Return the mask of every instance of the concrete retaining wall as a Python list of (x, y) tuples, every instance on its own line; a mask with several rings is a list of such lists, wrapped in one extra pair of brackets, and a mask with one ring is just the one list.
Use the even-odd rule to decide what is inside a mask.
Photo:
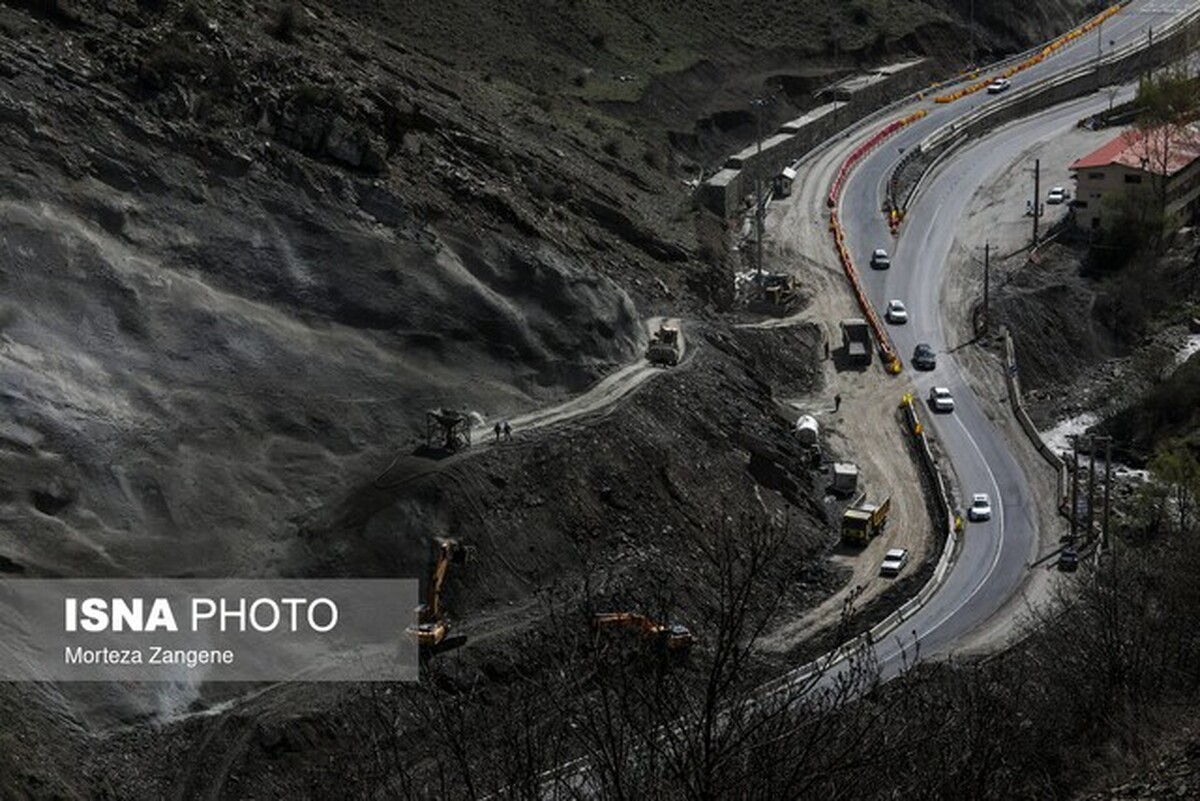
[(697, 200), (705, 207), (726, 219), (732, 218), (754, 202), (746, 197), (753, 193), (756, 176), (768, 183), (786, 167), (796, 162), (815, 147), (849, 126), (866, 118), (891, 102), (906, 97), (916, 90), (927, 87), (932, 77), (933, 65), (929, 60), (918, 60), (877, 71), (881, 79), (852, 91), (837, 92), (837, 85), (821, 92), (831, 101), (784, 125), (774, 135), (764, 139), (761, 158), (757, 154), (757, 144), (753, 144), (726, 161), (722, 170), (703, 182), (697, 190)]
[(1005, 377), (1010, 403), (1018, 422), (1040, 453), (1056, 471), (1057, 479), (1057, 506), (1061, 513), (1068, 509), (1069, 501), (1067, 496), (1069, 476), (1067, 465), (1060, 455), (1051, 450), (1045, 443), (1029, 416), (1024, 406), (1014, 348), (1009, 331), (1005, 327), (1002, 332), (1005, 348)]

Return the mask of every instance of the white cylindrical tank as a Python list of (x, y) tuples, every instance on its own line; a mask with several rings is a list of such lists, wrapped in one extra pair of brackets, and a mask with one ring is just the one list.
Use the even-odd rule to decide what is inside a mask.
[(807, 446), (816, 445), (818, 441), (819, 428), (817, 420), (813, 417), (809, 415), (803, 415), (797, 421), (795, 425), (795, 431), (800, 443)]

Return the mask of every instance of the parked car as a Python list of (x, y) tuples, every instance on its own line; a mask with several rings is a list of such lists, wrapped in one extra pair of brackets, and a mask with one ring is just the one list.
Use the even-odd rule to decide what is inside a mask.
[(929, 397), (929, 401), (930, 405), (935, 412), (952, 412), (954, 409), (954, 400), (948, 388), (944, 387), (934, 387), (930, 390)]
[(880, 574), (886, 576), (897, 576), (907, 562), (908, 554), (906, 549), (900, 548), (888, 550), (880, 566)]
[(897, 299), (888, 300), (885, 316), (888, 322), (895, 324), (902, 324), (908, 322), (908, 315), (907, 310), (903, 302)]
[(968, 520), (976, 522), (989, 520), (992, 513), (989, 496), (984, 493), (977, 493), (972, 496), (972, 502), (968, 510)]
[(1059, 570), (1065, 572), (1074, 572), (1079, 567), (1079, 554), (1073, 547), (1067, 547), (1060, 552), (1057, 565)]
[(914, 350), (912, 360), (913, 365), (916, 369), (925, 370), (932, 370), (936, 368), (936, 354), (932, 347), (926, 343), (919, 343)]
[(870, 261), (870, 266), (875, 269), (889, 269), (891, 264), (889, 255), (885, 249), (880, 248), (873, 251)]
[(1052, 187), (1048, 193), (1046, 200), (1046, 205), (1058, 205), (1063, 203), (1068, 199), (1069, 195), (1063, 187)]
[(998, 94), (1010, 88), (1011, 84), (1009, 80), (1005, 78), (997, 78), (990, 83), (987, 88), (987, 92), (990, 94)]

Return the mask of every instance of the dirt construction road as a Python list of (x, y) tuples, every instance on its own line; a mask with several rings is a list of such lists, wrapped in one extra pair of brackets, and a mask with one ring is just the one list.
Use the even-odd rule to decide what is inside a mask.
[[(786, 651), (821, 630), (838, 622), (850, 600), (857, 609), (891, 586), (894, 580), (880, 577), (877, 572), (885, 550), (897, 547), (908, 548), (911, 570), (928, 556), (932, 524), (921, 493), (918, 467), (912, 458), (897, 413), (902, 395), (911, 388), (905, 376), (886, 375), (876, 354), (869, 369), (839, 369), (840, 319), (862, 316), (834, 251), (828, 225), (827, 191), (840, 164), (856, 143), (843, 139), (802, 166), (795, 185), (802, 188), (786, 200), (774, 203), (767, 218), (764, 260), (771, 270), (795, 274), (814, 300), (796, 319), (820, 323), (826, 334), (834, 358), (824, 361), (826, 397), (796, 399), (792, 405), (819, 420), (839, 458), (855, 462), (860, 467), (860, 487), (871, 501), (891, 496), (892, 506), (886, 533), (860, 552), (839, 550), (830, 558), (851, 572), (844, 587), (798, 619), (785, 623), (762, 640), (763, 650)], [(842, 399), (839, 411), (833, 412), (835, 395)]]
[[(506, 421), (518, 435), (533, 430), (564, 423), (610, 409), (634, 392), (647, 381), (659, 375), (666, 369), (677, 369), (685, 366), (691, 355), (688, 351), (684, 327), (678, 319), (654, 317), (646, 320), (647, 331), (650, 336), (664, 323), (676, 326), (679, 331), (680, 363), (673, 368), (668, 368), (652, 364), (644, 357), (616, 371), (579, 396), (557, 405), (529, 412)], [(500, 420), (477, 421), (470, 431), (473, 448), (438, 462), (405, 454), (399, 454), (375, 480), (374, 484), (377, 489), (391, 489), (443, 469), (446, 465), (475, 453), (494, 444), (493, 426), (504, 421)]]

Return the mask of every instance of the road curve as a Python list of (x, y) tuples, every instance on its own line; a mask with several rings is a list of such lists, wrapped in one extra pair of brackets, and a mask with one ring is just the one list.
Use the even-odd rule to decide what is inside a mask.
[[(894, 250), (892, 270), (876, 272), (865, 268), (862, 277), (867, 296), (878, 309), (890, 298), (903, 298), (910, 309), (910, 324), (889, 328), (898, 352), (905, 362), (917, 342), (928, 342), (939, 352), (937, 369), (930, 373), (907, 372), (921, 399), (933, 385), (948, 386), (956, 399), (956, 411), (946, 415), (926, 415), (956, 475), (959, 495), (983, 492), (990, 494), (994, 511), (991, 521), (967, 525), (956, 564), (938, 592), (894, 634), (874, 647), (884, 677), (895, 674), (918, 642), (922, 657), (946, 654), (957, 640), (990, 619), (1019, 588), (1038, 548), (1037, 513), (1027, 478), (998, 428), (987, 418), (956, 363), (952, 349), (961, 343), (947, 341), (938, 300), (956, 225), (966, 201), (974, 191), (971, 181), (983, 181), (985, 171), (971, 168), (971, 159), (990, 167), (1019, 152), (1018, 145), (1043, 125), (1062, 124), (1056, 114), (1083, 116), (1079, 101), (1003, 130), (954, 155), (911, 207), (898, 240), (893, 240), (881, 210), (889, 174), (905, 150), (958, 117), (997, 98), (980, 92), (949, 104), (922, 103), (930, 115), (904, 129), (863, 160), (844, 186), (839, 215), (853, 257), (863, 266), (875, 246)], [(1157, 28), (1199, 4), (1193, 0), (1145, 0), (1134, 2), (1104, 24), (1099, 32), (1104, 52), (1145, 38), (1150, 27)], [(1098, 34), (1092, 33), (1012, 78), (1014, 90), (1096, 59)], [(1098, 104), (1109, 101), (1106, 96), (1092, 99)]]

